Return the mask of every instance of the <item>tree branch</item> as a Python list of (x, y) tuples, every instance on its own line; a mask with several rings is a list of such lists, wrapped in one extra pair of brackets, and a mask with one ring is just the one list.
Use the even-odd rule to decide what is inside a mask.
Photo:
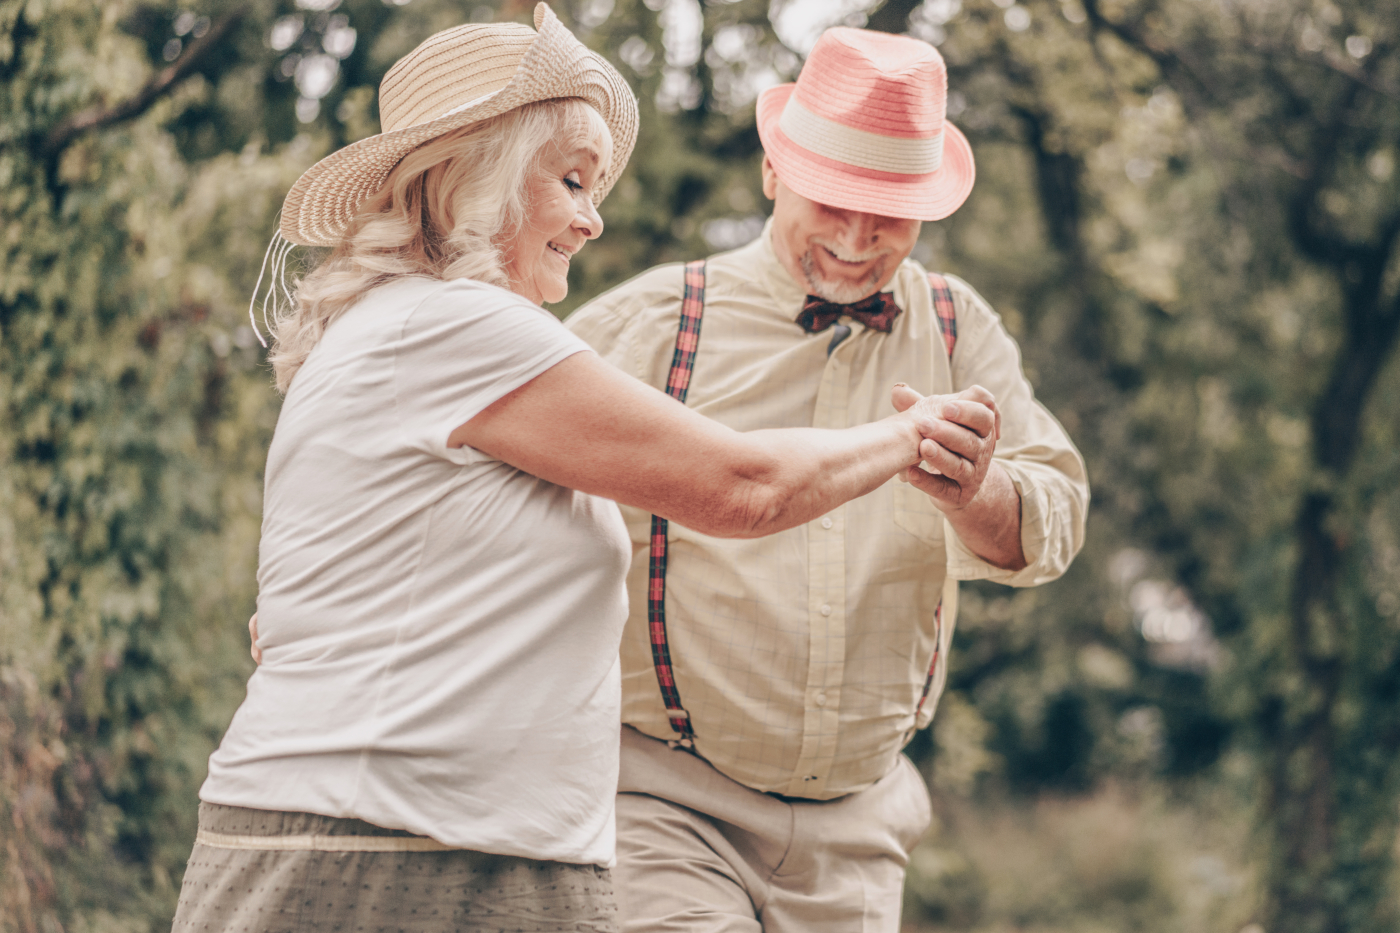
[(24, 9), (20, 6), (7, 11), (4, 17), (10, 21), (0, 23), (0, 28), (9, 30), (11, 47), (10, 58), (5, 61), (0, 61), (0, 81), (8, 81), (21, 70), (25, 43), (36, 35), (36, 31), (23, 15)]
[(53, 157), (80, 134), (138, 117), (190, 75), (229, 32), (246, 14), (246, 9), (241, 8), (225, 14), (216, 21), (203, 36), (193, 41), (177, 60), (157, 73), (133, 96), (110, 107), (94, 107), (66, 118), (53, 127), (45, 139), (44, 152)]
[[(1293, 62), (1314, 66), (1344, 77), (1374, 92), (1395, 100), (1400, 100), (1400, 84), (1389, 82), (1353, 61), (1330, 50), (1302, 55), (1291, 45), (1261, 39), (1245, 35), (1244, 40), (1249, 48), (1253, 51), (1286, 59)], [(1378, 61), (1384, 58), (1389, 49), (1384, 47), (1378, 47), (1371, 52), (1370, 61)]]
[(1169, 79), (1174, 75), (1184, 77), (1192, 86), (1194, 91), (1201, 99), (1218, 103), (1218, 96), (1210, 82), (1202, 78), (1198, 69), (1189, 62), (1179, 49), (1168, 48), (1151, 39), (1141, 27), (1141, 19), (1131, 24), (1114, 22), (1104, 16), (1097, 0), (1082, 0), (1092, 33), (1108, 32), (1127, 45), (1145, 55), (1156, 63), (1163, 76)]
[(869, 14), (866, 27), (872, 30), (900, 34), (907, 32), (910, 14), (919, 6), (922, 0), (888, 0)]
[(1291, 200), (1288, 213), (1289, 223), (1294, 241), (1302, 253), (1319, 262), (1337, 267), (1355, 257), (1358, 247), (1340, 237), (1326, 234), (1313, 221), (1313, 205), (1326, 182), (1329, 171), (1335, 163), (1350, 113), (1360, 89), (1360, 85), (1350, 84), (1343, 91), (1340, 99), (1329, 107), (1333, 119), (1314, 136), (1315, 149), (1306, 166), (1307, 177)]

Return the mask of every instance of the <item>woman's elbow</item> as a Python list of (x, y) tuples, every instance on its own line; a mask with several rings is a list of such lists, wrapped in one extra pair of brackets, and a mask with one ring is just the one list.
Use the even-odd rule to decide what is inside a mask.
[(700, 519), (701, 525), (695, 529), (713, 537), (731, 538), (757, 538), (777, 532), (793, 524), (784, 520), (789, 511), (788, 506), (797, 491), (779, 476), (769, 475), (759, 478), (748, 476), (733, 476), (723, 483)]

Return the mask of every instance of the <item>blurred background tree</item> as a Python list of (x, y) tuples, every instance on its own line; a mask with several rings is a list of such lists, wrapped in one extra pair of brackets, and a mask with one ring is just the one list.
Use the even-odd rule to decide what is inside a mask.
[[(740, 245), (758, 234), (765, 214), (752, 102), (761, 88), (792, 79), (821, 28), (838, 23), (913, 34), (939, 45), (950, 65), (949, 115), (973, 140), (980, 178), (969, 203), (948, 221), (926, 225), (915, 258), (966, 278), (999, 308), (1042, 398), (1078, 440), (1090, 464), (1095, 500), (1088, 547), (1065, 580), (1033, 591), (967, 587), (949, 691), (932, 730), (910, 747), (935, 787), (941, 826), (915, 854), (906, 922), (944, 929), (1358, 931), (1393, 929), (1400, 699), (1400, 395), (1395, 357), (1400, 294), (1400, 2), (1154, 0), (559, 0), (555, 12), (631, 79), (642, 108), (642, 136), (628, 171), (602, 210), (609, 232), (577, 258), (561, 313), (646, 267)], [(529, 2), (429, 0), (0, 0), (0, 406), (0, 931), (155, 930), (167, 927), (194, 829), (195, 790), (250, 670), (243, 625), (253, 605), (262, 462), (279, 405), (247, 309), (281, 197), (299, 172), (331, 149), (378, 131), (375, 88), (391, 63), (432, 32), (467, 20), (529, 20)]]

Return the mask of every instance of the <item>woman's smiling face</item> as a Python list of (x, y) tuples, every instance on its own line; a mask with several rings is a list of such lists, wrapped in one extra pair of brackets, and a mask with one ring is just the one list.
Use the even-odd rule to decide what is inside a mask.
[(502, 257), (512, 290), (535, 303), (558, 302), (568, 294), (567, 276), (571, 257), (589, 240), (601, 234), (604, 225), (593, 204), (593, 193), (609, 164), (611, 152), (610, 140), (603, 138), (583, 143), (566, 151), (554, 145), (548, 146), (541, 155), (537, 171), (527, 184), (527, 215), (518, 233), (502, 246)]

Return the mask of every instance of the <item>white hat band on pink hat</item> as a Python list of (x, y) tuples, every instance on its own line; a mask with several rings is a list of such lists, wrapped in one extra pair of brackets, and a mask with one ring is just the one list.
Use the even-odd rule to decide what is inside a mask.
[(799, 102), (795, 94), (788, 98), (777, 125), (791, 141), (813, 153), (840, 162), (865, 169), (907, 175), (923, 175), (937, 171), (942, 165), (944, 135), (942, 131), (932, 138), (905, 138), (882, 135), (850, 127), (810, 111)]

